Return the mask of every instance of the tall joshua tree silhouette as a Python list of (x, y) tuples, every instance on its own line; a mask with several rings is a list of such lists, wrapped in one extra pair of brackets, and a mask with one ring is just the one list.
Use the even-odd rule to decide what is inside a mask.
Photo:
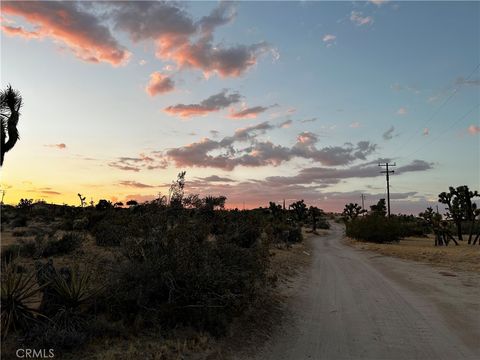
[(11, 150), (19, 139), (19, 133), (17, 127), (20, 115), (19, 111), (22, 104), (22, 98), (19, 92), (8, 85), (6, 89), (1, 91), (0, 96), (0, 116), (1, 120), (0, 139), (0, 152), (1, 150), (0, 166), (3, 166), (5, 153)]

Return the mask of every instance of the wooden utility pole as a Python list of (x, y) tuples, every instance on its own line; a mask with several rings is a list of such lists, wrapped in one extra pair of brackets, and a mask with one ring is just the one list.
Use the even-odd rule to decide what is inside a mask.
[(392, 167), (396, 166), (396, 163), (392, 164), (390, 164), (387, 162), (384, 164), (379, 163), (378, 166), (382, 167), (386, 167), (386, 169), (385, 171), (381, 171), (380, 173), (384, 173), (386, 174), (387, 190), (387, 212), (389, 218), (390, 216), (390, 202), (389, 183), (389, 175), (394, 173), (394, 170), (389, 170), (389, 166)]
[(365, 195), (363, 194), (361, 194), (362, 206), (362, 210), (366, 209), (365, 208), (364, 205), (364, 201)]

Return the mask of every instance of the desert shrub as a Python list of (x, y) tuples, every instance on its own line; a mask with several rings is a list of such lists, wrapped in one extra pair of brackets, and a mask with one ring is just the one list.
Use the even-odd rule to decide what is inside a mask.
[(412, 236), (423, 237), (427, 235), (431, 230), (429, 225), (422, 219), (413, 216), (401, 215), (392, 217), (398, 224), (400, 233), (400, 237), (407, 237)]
[[(195, 220), (185, 219), (178, 226), (166, 229), (162, 225), (153, 230), (144, 238), (126, 240), (130, 249), (128, 260), (117, 263), (117, 268), (106, 292), (107, 296), (103, 304), (113, 319), (122, 319), (127, 322), (143, 320), (145, 326), (159, 323), (165, 326), (173, 326), (179, 323), (189, 324), (218, 334), (224, 332), (226, 326), (233, 316), (242, 311), (263, 287), (268, 260), (268, 252), (264, 243), (255, 239), (255, 243), (251, 244), (250, 236), (259, 236), (259, 234), (244, 234), (236, 238), (223, 236), (214, 241), (208, 240), (206, 232), (197, 231), (198, 225)], [(244, 243), (243, 235), (249, 239)]]
[(28, 232), (25, 230), (16, 230), (12, 231), (12, 236), (17, 237), (22, 237), (27, 236)]
[(95, 238), (97, 245), (102, 246), (119, 246), (124, 239), (126, 239), (128, 226), (120, 217), (115, 217), (111, 216), (98, 222), (92, 230), (92, 234)]
[(87, 229), (89, 222), (88, 218), (84, 217), (82, 218), (76, 219), (74, 220), (72, 225), (72, 229), (76, 231), (79, 231)]
[(23, 215), (21, 215), (16, 217), (10, 222), (10, 226), (13, 228), (19, 227), (23, 227), (27, 226), (27, 217)]
[(66, 231), (72, 231), (73, 229), (73, 224), (74, 220), (70, 217), (66, 217), (61, 220), (59, 227), (59, 229)]
[(301, 231), (301, 227), (293, 224), (289, 224), (282, 222), (274, 222), (269, 225), (266, 229), (267, 236), (272, 243), (297, 243), (303, 241), (303, 236)]
[(398, 241), (402, 235), (398, 221), (394, 218), (389, 219), (382, 216), (370, 215), (364, 217), (358, 218), (346, 223), (346, 235), (355, 239), (369, 242), (382, 243)]
[(24, 257), (33, 257), (37, 251), (37, 247), (35, 241), (27, 241), (16, 244), (12, 244), (3, 248), (2, 251), (2, 262), (8, 263), (19, 256)]
[(79, 247), (82, 241), (82, 237), (80, 234), (71, 232), (72, 233), (67, 233), (63, 235), (60, 239), (50, 238), (44, 246), (42, 254), (45, 257), (56, 255), (59, 255), (71, 253), (74, 250)]
[(64, 352), (72, 351), (79, 348), (87, 342), (88, 334), (86, 331), (73, 328), (65, 328), (58, 325), (53, 321), (43, 321), (45, 322), (38, 323), (31, 327), (22, 338), (22, 343), (26, 345), (30, 348), (51, 349), (55, 349), (55, 357), (60, 356)]

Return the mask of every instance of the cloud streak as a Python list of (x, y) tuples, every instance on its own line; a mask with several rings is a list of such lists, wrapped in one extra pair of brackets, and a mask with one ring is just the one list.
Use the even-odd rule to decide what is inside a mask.
[(225, 108), (233, 104), (238, 103), (241, 99), (241, 95), (237, 93), (228, 94), (228, 90), (224, 90), (219, 93), (211, 96), (204, 100), (199, 103), (193, 104), (179, 104), (167, 107), (163, 110), (170, 115), (178, 116), (182, 118), (187, 118), (197, 116), (203, 116), (213, 112), (216, 112)]

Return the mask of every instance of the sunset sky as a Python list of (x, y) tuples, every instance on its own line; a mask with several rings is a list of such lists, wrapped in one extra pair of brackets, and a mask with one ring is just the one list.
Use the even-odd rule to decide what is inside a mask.
[(145, 201), (167, 192), (168, 185), (182, 169), (187, 171), (186, 192), (227, 196), (227, 207), (252, 207), (268, 205), (268, 201), (287, 202), (303, 199), (328, 211), (341, 211), (346, 202), (361, 202), (360, 194), (365, 193), (367, 207), (386, 194), (385, 178), (377, 162), (397, 162), (391, 180), (392, 212), (416, 213), (435, 203), (439, 192), (464, 184), (480, 189), (480, 2), (390, 2), (377, 0), (369, 2), (192, 2), (172, 3), (150, 2), (1, 2), (1, 88), (9, 84), (20, 91), (24, 99), (19, 126), (21, 139), (6, 156), (0, 185), (6, 191), (5, 202), (15, 204), (21, 198), (44, 199), (49, 202), (79, 204), (77, 192), (96, 202), (100, 199)]

